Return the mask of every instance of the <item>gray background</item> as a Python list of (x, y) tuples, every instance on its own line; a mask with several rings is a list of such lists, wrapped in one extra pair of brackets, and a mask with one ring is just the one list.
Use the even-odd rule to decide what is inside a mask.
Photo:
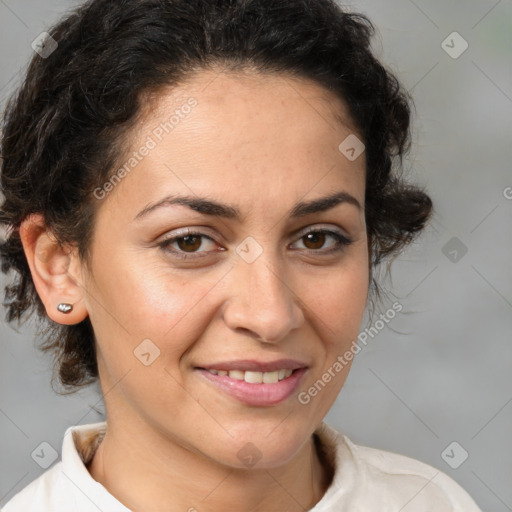
[[(325, 421), (352, 437), (355, 442), (405, 454), (426, 462), (447, 473), (469, 491), (483, 510), (500, 512), (512, 509), (512, 342), (512, 228), (512, 188), (512, 169), (512, 4), (510, 0), (435, 1), (417, 0), (370, 0), (354, 2), (352, 8), (368, 14), (379, 29), (374, 44), (376, 52), (399, 76), (415, 98), (416, 110), (413, 135), (415, 146), (408, 163), (411, 179), (426, 186), (435, 203), (436, 215), (423, 237), (394, 262), (390, 276), (382, 276), (383, 284), (394, 292), (378, 311), (383, 313), (395, 299), (405, 307), (356, 357), (349, 379)], [(92, 388), (68, 397), (57, 396), (50, 387), (49, 361), (37, 352), (31, 323), (16, 330), (0, 322), (0, 506), (43, 471), (30, 455), (43, 442), (48, 442), (60, 454), (63, 433), (68, 426), (102, 420), (103, 405), (97, 389)], [(77, 1), (0, 0), (0, 104), (16, 86), (32, 52), (31, 42)], [(453, 58), (442, 48), (442, 42), (456, 30), (470, 46), (461, 56)], [(458, 51), (461, 42), (453, 37), (445, 43)], [(455, 470), (451, 466), (461, 462), (466, 451), (470, 456)], [(455, 440), (454, 445), (442, 456), (442, 452)]]

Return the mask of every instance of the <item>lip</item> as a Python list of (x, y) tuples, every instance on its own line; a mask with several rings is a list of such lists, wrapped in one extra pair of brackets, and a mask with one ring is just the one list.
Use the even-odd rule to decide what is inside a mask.
[[(198, 373), (215, 387), (246, 405), (263, 407), (274, 406), (279, 404), (290, 398), (299, 385), (308, 368), (304, 367), (294, 369), (292, 374), (287, 378), (272, 384), (264, 384), (266, 383), (254, 384), (248, 383), (242, 380), (233, 379), (228, 376), (222, 376), (211, 374), (206, 368), (194, 368)], [(270, 367), (269, 364), (265, 364), (257, 363), (262, 367)], [(217, 366), (210, 369), (228, 369), (225, 367), (221, 367)], [(244, 366), (248, 371), (263, 371), (258, 369), (252, 370)], [(229, 368), (233, 370), (241, 369), (240, 365), (237, 367)], [(274, 369), (264, 371), (274, 371)], [(286, 368), (282, 366), (279, 368)]]
[(306, 368), (310, 365), (299, 361), (291, 359), (280, 359), (274, 361), (264, 362), (253, 360), (246, 360), (226, 361), (200, 366), (196, 366), (196, 369), (215, 370), (225, 370), (229, 371), (233, 370), (246, 371), (251, 371), (270, 372), (282, 369), (288, 369), (297, 370), (302, 368)]
[[(206, 365), (197, 366), (193, 369), (218, 389), (247, 405), (256, 406), (273, 406), (285, 401), (293, 394), (309, 367), (306, 363), (293, 359), (283, 358), (277, 360), (264, 362), (251, 359), (243, 360), (222, 361)], [(290, 369), (294, 372), (287, 378), (272, 384), (261, 383), (254, 384), (224, 376), (211, 374), (208, 370), (227, 370), (269, 372), (276, 371), (282, 369)]]

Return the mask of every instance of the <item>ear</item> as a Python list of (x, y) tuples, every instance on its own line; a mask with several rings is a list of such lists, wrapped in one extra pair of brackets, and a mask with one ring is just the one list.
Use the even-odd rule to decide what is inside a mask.
[[(85, 294), (82, 278), (82, 265), (75, 247), (64, 246), (58, 243), (52, 233), (47, 231), (43, 216), (39, 214), (33, 214), (25, 219), (21, 224), (19, 233), (34, 284), (38, 294), (46, 309), (47, 315), (55, 322), (66, 325), (77, 324), (89, 316), (84, 302)], [(68, 313), (62, 313), (56, 307), (61, 303), (71, 304), (74, 308)]]

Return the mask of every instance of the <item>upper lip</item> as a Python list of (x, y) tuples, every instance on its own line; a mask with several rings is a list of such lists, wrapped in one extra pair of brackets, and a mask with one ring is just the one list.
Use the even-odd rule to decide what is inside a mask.
[(262, 362), (254, 360), (246, 360), (226, 361), (205, 365), (195, 367), (208, 370), (225, 370), (229, 371), (233, 370), (246, 371), (270, 372), (282, 369), (292, 369), (292, 370), (309, 367), (306, 363), (291, 359), (281, 359), (273, 361), (267, 362)]

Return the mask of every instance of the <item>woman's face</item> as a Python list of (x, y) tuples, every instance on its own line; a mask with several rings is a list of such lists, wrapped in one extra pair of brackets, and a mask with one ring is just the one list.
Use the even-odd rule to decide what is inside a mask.
[[(247, 466), (246, 456), (259, 459), (258, 467), (272, 467), (292, 459), (328, 412), (345, 380), (350, 364), (338, 363), (357, 337), (366, 303), (369, 282), (368, 251), (364, 211), (365, 183), (365, 158), (346, 147), (353, 137), (339, 147), (355, 131), (343, 103), (318, 85), (279, 75), (248, 74), (244, 76), (206, 71), (180, 86), (161, 94), (133, 136), (124, 171), (96, 192), (98, 206), (89, 268), (83, 266), (79, 277), (84, 287), (84, 303), (95, 331), (100, 375), (109, 422), (143, 426), (142, 430), (234, 468)], [(335, 118), (334, 111), (345, 120), (345, 125)]]

